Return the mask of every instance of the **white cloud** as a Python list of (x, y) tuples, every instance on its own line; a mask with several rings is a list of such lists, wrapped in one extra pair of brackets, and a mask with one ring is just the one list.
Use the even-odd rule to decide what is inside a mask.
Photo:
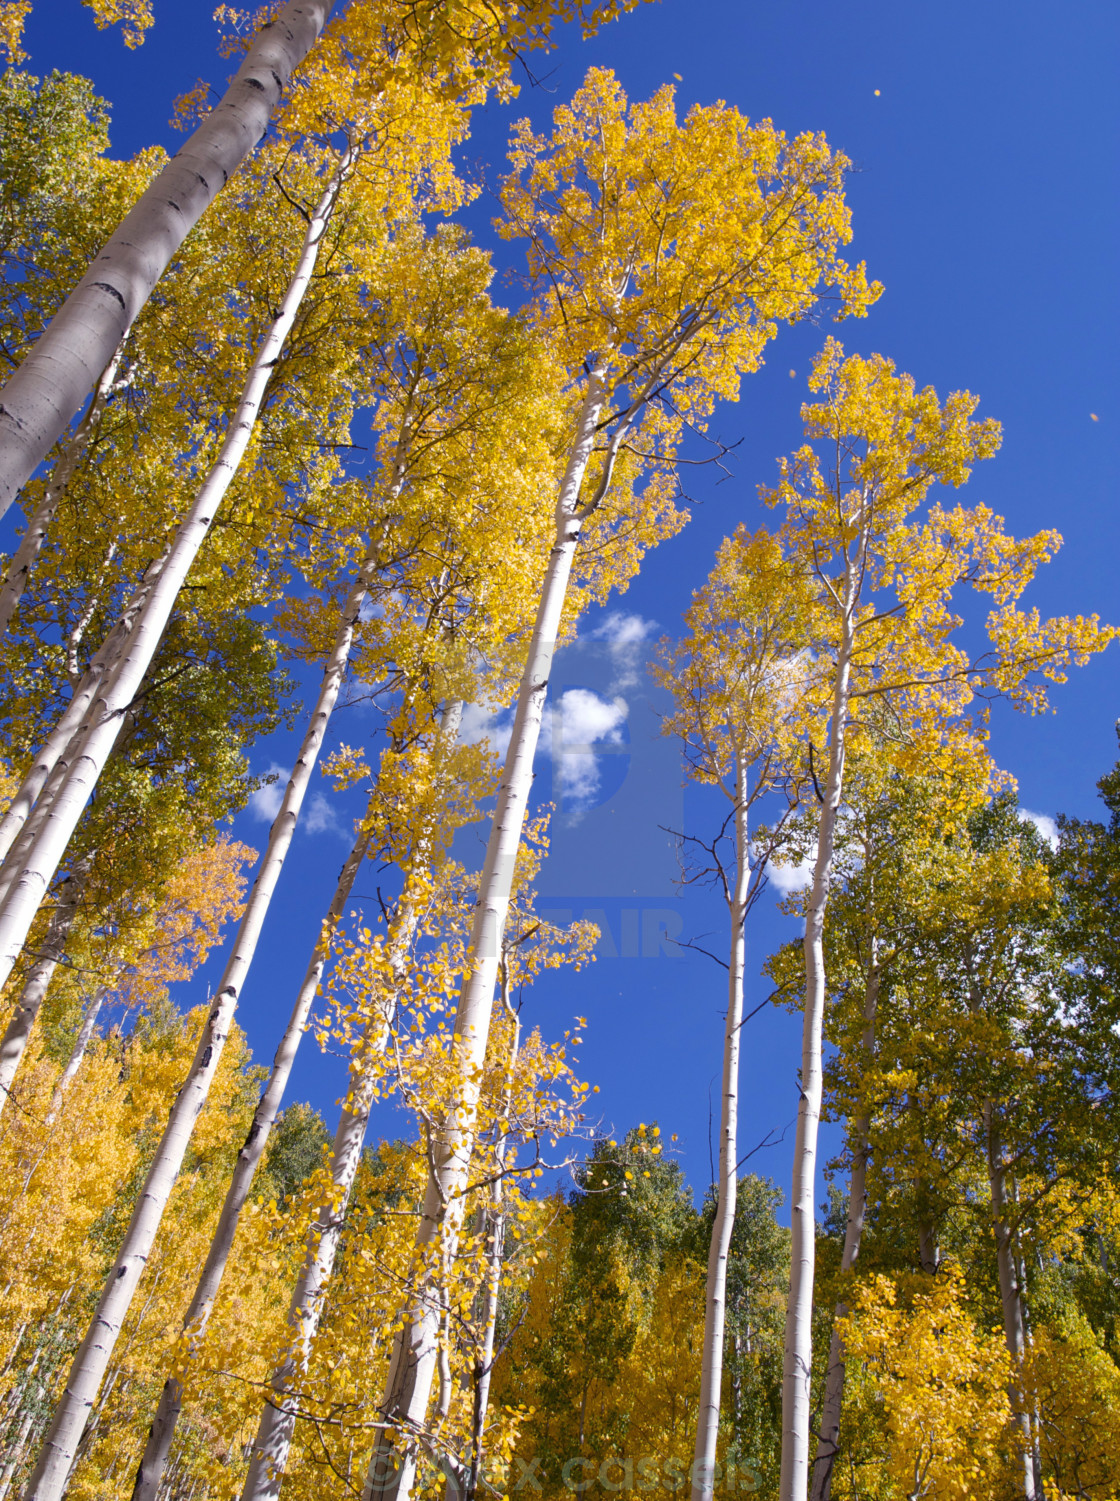
[(771, 861), (767, 868), (767, 877), (770, 883), (782, 897), (807, 889), (811, 886), (817, 851), (815, 845), (803, 859), (794, 862), (778, 865)]
[(340, 824), (334, 808), (329, 800), (322, 792), (316, 791), (312, 796), (300, 820), (300, 825), (305, 832), (312, 835), (326, 832), (339, 834), (345, 837), (345, 833)]
[[(603, 699), (591, 690), (576, 688), (565, 691), (556, 706), (545, 705), (537, 754), (554, 762), (561, 794), (570, 811), (578, 812), (592, 800), (600, 784), (599, 758), (604, 749), (624, 744), (622, 727), (630, 712), (625, 698)], [(495, 712), (484, 705), (472, 704), (465, 707), (459, 739), (466, 744), (486, 743), (498, 756), (504, 757), (510, 742), (513, 720), (512, 709)]]
[(487, 742), (491, 750), (500, 757), (504, 757), (509, 745), (512, 730), (513, 710), (494, 711), (483, 704), (471, 703), (464, 707), (459, 734), (460, 744), (475, 745)]
[(1048, 815), (1036, 813), (1028, 809), (1020, 807), (1018, 811), (1018, 817), (1022, 822), (1032, 824), (1047, 844), (1054, 850), (1058, 849), (1059, 838), (1058, 829), (1055, 819)]
[(252, 816), (259, 821), (270, 824), (274, 821), (279, 812), (291, 769), (272, 762), (264, 775), (272, 776), (274, 780), (261, 786), (251, 794), (248, 803), (248, 810)]
[(600, 767), (596, 747), (620, 746), (623, 742), (622, 727), (629, 713), (629, 705), (620, 696), (608, 702), (590, 690), (575, 688), (565, 692), (553, 717), (552, 734), (552, 755), (558, 769), (561, 790), (566, 803), (575, 804), (575, 810), (591, 801), (600, 784)]
[[(291, 772), (290, 768), (272, 762), (264, 774), (276, 777), (273, 781), (258, 788), (249, 798), (248, 811), (252, 817), (263, 823), (273, 823), (280, 810)], [(298, 826), (305, 832), (312, 835), (327, 832), (345, 835), (333, 806), (323, 792), (315, 791), (307, 802)]]
[(643, 657), (641, 648), (657, 624), (653, 621), (648, 621), (637, 615), (613, 611), (590, 633), (588, 640), (604, 641), (615, 672), (615, 678), (611, 685), (611, 691), (633, 687), (639, 680), (639, 665)]

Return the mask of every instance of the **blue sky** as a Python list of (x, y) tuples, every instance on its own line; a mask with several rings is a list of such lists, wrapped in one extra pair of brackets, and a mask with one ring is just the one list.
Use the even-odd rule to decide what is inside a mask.
[[(462, 156), (493, 183), (500, 174), (510, 118), (527, 113), (541, 126), (593, 63), (614, 68), (631, 97), (642, 98), (678, 73), (681, 106), (723, 99), (788, 131), (821, 130), (852, 158), (853, 253), (887, 289), (868, 320), (838, 330), (850, 349), (881, 352), (941, 392), (968, 386), (1004, 427), (1003, 451), (976, 473), (965, 498), (992, 506), (1016, 533), (1057, 526), (1066, 544), (1029, 595), (1043, 613), (1095, 612), (1116, 620), (1118, 365), (1117, 359), (1118, 9), (1114, 4), (943, 0), (937, 7), (857, 0), (841, 5), (815, 0), (659, 0), (584, 42), (570, 32), (514, 106), (481, 110)], [(719, 816), (714, 797), (682, 788), (673, 746), (658, 734), (663, 701), (642, 667), (649, 642), (676, 631), (692, 590), (703, 582), (719, 540), (741, 521), (763, 521), (755, 486), (773, 479), (776, 458), (797, 445), (809, 361), (829, 330), (808, 325), (782, 333), (738, 404), (719, 411), (712, 429), (736, 448), (730, 479), (692, 469), (693, 521), (651, 557), (628, 592), (592, 617), (554, 675), (551, 750), (538, 764), (539, 797), (561, 796), (553, 856), (543, 876), (541, 905), (551, 913), (598, 914), (615, 949), (582, 977), (550, 976), (526, 999), (526, 1016), (557, 1037), (578, 1013), (590, 1019), (579, 1063), (611, 1128), (657, 1119), (678, 1136), (684, 1166), (698, 1191), (708, 1182), (709, 1099), (717, 1116), (724, 974), (707, 958), (669, 954), (668, 931), (724, 948), (727, 921), (719, 903), (698, 894), (678, 898), (670, 827), (706, 832)], [(155, 0), (157, 23), (144, 49), (130, 54), (115, 34), (99, 34), (77, 0), (38, 0), (28, 31), (32, 69), (65, 68), (89, 74), (112, 106), (114, 152), (180, 140), (168, 127), (174, 98), (202, 77), (220, 87), (230, 68), (216, 54), (211, 0)], [(1039, 813), (1094, 814), (1096, 780), (1115, 761), (1120, 652), (1115, 648), (1053, 693), (1056, 715), (1030, 721), (997, 709), (991, 742), (998, 761), (1018, 778), (1023, 804)], [(349, 807), (323, 799), (297, 841), (246, 994), (241, 1016), (258, 1059), (269, 1057), (348, 843)], [(787, 1126), (796, 1113), (800, 1019), (764, 1008), (744, 1037), (742, 1151)], [(798, 932), (766, 899), (750, 924), (748, 1011), (769, 993), (758, 971), (768, 951)], [(317, 1054), (308, 1038), (293, 1086), (333, 1120), (343, 1063)], [(793, 1131), (750, 1163), (785, 1184)], [(291, 735), (257, 751), (253, 769), (291, 765)], [(492, 243), (486, 196), (467, 215), (480, 242)], [(261, 847), (268, 825), (247, 811), (237, 833)], [(361, 710), (340, 713), (337, 738), (361, 738)], [(600, 731), (599, 755), (562, 753)], [(387, 1111), (374, 1125), (391, 1133), (405, 1124)], [(516, 286), (499, 283), (499, 298), (515, 300)], [(372, 875), (357, 890), (373, 897)]]

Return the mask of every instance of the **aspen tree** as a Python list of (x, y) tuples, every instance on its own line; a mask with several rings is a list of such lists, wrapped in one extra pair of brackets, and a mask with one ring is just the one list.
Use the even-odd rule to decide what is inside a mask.
[(13, 964), (25, 937), (42, 891), (50, 881), (115, 740), (122, 713), (135, 696), (160, 639), (181, 586), (249, 442), (270, 375), (313, 272), (321, 243), (350, 161), (349, 152), (334, 171), (309, 222), (301, 256), (275, 321), (262, 343), (223, 447), (128, 633), (116, 665), (87, 712), (85, 729), (76, 734), (77, 745), (67, 746), (68, 773), (52, 799), (44, 826), (27, 853), (23, 870), (10, 887), (0, 912), (0, 980), (12, 969), (3, 956), (10, 953)]
[[(258, 30), (221, 102), (206, 114), (186, 144), (164, 167), (122, 221), (15, 374), (5, 384), (0, 405), (0, 515), (4, 512), (75, 414), (192, 227), (267, 132), (270, 118), (288, 91), (294, 73), (316, 43), (334, 7), (333, 0), (289, 0)], [(479, 81), (503, 82), (518, 55), (548, 44), (554, 23), (579, 18), (588, 32), (637, 1), (620, 0), (589, 6), (578, 0), (536, 0), (527, 6), (506, 1), (477, 9), (467, 0), (407, 0), (403, 7), (390, 0), (363, 0), (342, 13), (336, 46), (343, 57), (357, 43), (362, 88), (373, 97), (402, 65), (434, 74), (433, 87), (454, 93)]]
[(57, 906), (48, 923), (40, 952), (24, 983), (20, 997), (0, 1043), (0, 1113), (10, 1098), (13, 1082), (53, 974), (64, 957), (69, 937), (79, 912), (89, 862), (84, 869), (80, 868), (60, 883)]
[[(889, 1088), (877, 1059), (876, 1026), (882, 1010), (890, 1011), (907, 982), (909, 957), (920, 947), (917, 935), (928, 891), (945, 875), (944, 843), (961, 834), (967, 814), (982, 805), (996, 773), (985, 756), (979, 754), (941, 787), (891, 772), (889, 760), (872, 735), (869, 749), (848, 759), (844, 812), (838, 822), (832, 892), (825, 936), (825, 954), (831, 1005), (830, 1037), (840, 1055), (825, 1073), (834, 1112), (841, 1102), (846, 1119), (850, 1181), (839, 1270), (842, 1291), (835, 1307), (811, 1487), (812, 1501), (828, 1501), (839, 1444), (846, 1366), (840, 1331), (849, 1312), (845, 1288), (860, 1253), (868, 1212), (868, 1174), (882, 1095)], [(792, 944), (767, 966), (782, 992), (793, 995), (803, 988), (804, 955)], [(786, 903), (791, 912), (801, 905), (795, 898)], [(895, 1155), (892, 1171), (903, 1171)], [(811, 836), (812, 818), (804, 827)]]
[[(803, 641), (814, 638), (812, 596), (782, 557), (780, 544), (764, 530), (752, 535), (742, 527), (719, 548), (716, 565), (685, 616), (688, 632), (681, 642), (665, 649), (658, 679), (674, 695), (675, 709), (664, 729), (680, 737), (686, 767), (695, 780), (719, 787), (732, 806), (721, 830), (711, 843), (692, 835), (685, 844), (688, 880), (715, 884), (725, 898), (729, 915), (728, 1004), (725, 1016), (717, 1197), (708, 1257), (699, 1409), (692, 1474), (692, 1501), (711, 1501), (715, 1479), (725, 1332), (728, 1263), (737, 1204), (739, 1063), (742, 1027), (747, 915), (762, 888), (769, 853), (781, 843), (788, 814), (797, 805), (802, 788), (791, 781), (785, 736), (789, 721), (798, 719), (798, 697), (806, 668), (798, 660)], [(756, 802), (775, 793), (786, 798), (787, 814), (778, 816), (753, 850), (748, 819)]]
[[(752, 126), (726, 106), (693, 110), (683, 125), (677, 122), (670, 88), (630, 109), (612, 74), (594, 69), (571, 107), (557, 110), (552, 140), (535, 137), (523, 122), (510, 151), (515, 171), (503, 187), (504, 235), (527, 238), (530, 269), (542, 292), (531, 317), (556, 348), (570, 379), (571, 439), (555, 496), (555, 536), (528, 651), (479, 889), (470, 972), (457, 1012), (462, 1086), (439, 1141), (418, 1245), (458, 1234), (476, 1095), (472, 1081), (485, 1054), (501, 939), (551, 665), (581, 534), (593, 535), (606, 553), (612, 526), (612, 480), (624, 446), (655, 470), (671, 463), (681, 418), (702, 422), (718, 397), (735, 397), (741, 373), (757, 367), (778, 319), (797, 319), (816, 304), (822, 285), (838, 287), (847, 310), (860, 312), (875, 292), (835, 254), (849, 230), (840, 187), (846, 163), (815, 136), (787, 141), (768, 124)], [(434, 1305), (422, 1298), (395, 1347), (384, 1406), (389, 1424), (374, 1450), (364, 1496), (395, 1470), (387, 1494), (404, 1501), (411, 1489), (416, 1453), (406, 1434), (423, 1426), (437, 1355)], [(649, 542), (630, 543), (631, 569)], [(671, 417), (657, 402), (672, 401)]]
[[(391, 512), (384, 558), (379, 560), (379, 619), (356, 631), (369, 638), (359, 655), (358, 672), (373, 682), (404, 678), (405, 692), (390, 739), (428, 734), (424, 716), (408, 705), (459, 670), (460, 634), (481, 638), (500, 629), (521, 596), (515, 574), (522, 559), (518, 548), (487, 556), (488, 510), (498, 493), (504, 496), (503, 531), (516, 518), (518, 489), (533, 478), (505, 469), (492, 494), (471, 454), (511, 403), (510, 382), (524, 376), (522, 335), (506, 316), (491, 308), (485, 290), (490, 274), (487, 261), (453, 234), (439, 233), (430, 240), (403, 230), (387, 280), (384, 336), (375, 340), (368, 379), (381, 388), (377, 412), (385, 498), (372, 503)], [(192, 1343), (203, 1335), (256, 1169), (261, 1160), (327, 959), (321, 944), (313, 955), (232, 1182), (213, 1246), (185, 1322)], [(181, 1405), (182, 1385), (173, 1373), (165, 1387), (134, 1494), (146, 1498), (157, 1491)], [(377, 788), (338, 884), (323, 939), (328, 947), (369, 846), (379, 793)], [(367, 1111), (345, 1122), (345, 1143), (335, 1151), (347, 1186), (341, 1191), (344, 1208), (361, 1150)], [(436, 761), (463, 760), (451, 755), (462, 709), (453, 699), (437, 738)], [(291, 621), (309, 641), (318, 633), (318, 623), (302, 602)], [(370, 486), (356, 485), (350, 501), (358, 515), (371, 511)]]
[[(954, 393), (941, 404), (930, 387), (920, 391), (883, 356), (843, 358), (841, 346), (831, 338), (815, 364), (810, 386), (822, 399), (803, 408), (807, 436), (828, 450), (824, 461), (809, 443), (782, 464), (780, 484), (762, 498), (787, 510), (781, 534), (785, 554), (816, 588), (827, 626), (813, 649), (822, 665), (819, 706), (828, 741), (818, 763), (823, 771), (812, 884), (806, 906), (803, 1054), (792, 1195), (793, 1245), (784, 1366), (781, 1501), (805, 1501), (809, 1475), (809, 1395), (815, 1226), (814, 1181), (822, 1088), (822, 1030), (826, 988), (823, 935), (849, 738), (863, 733), (854, 707), (867, 698), (890, 703), (902, 769), (945, 767), (974, 755), (975, 734), (963, 716), (976, 691), (1005, 695), (1018, 708), (1034, 712), (1046, 705), (1045, 680), (1062, 681), (1067, 667), (1106, 647), (1113, 633), (1093, 616), (1042, 620), (1016, 603), (1038, 567), (1061, 542), (1052, 531), (1019, 542), (1003, 533), (1002, 520), (983, 507), (947, 511), (935, 502), (923, 516), (915, 515), (935, 483), (961, 485), (973, 462), (996, 451), (998, 425), (971, 421), (977, 400), (967, 393)], [(994, 599), (986, 624), (991, 653), (980, 662), (950, 638), (958, 622), (948, 609), (953, 589), (966, 582)]]
[[(421, 819), (406, 822), (398, 835), (408, 842), (397, 855), (407, 880), (387, 919), (384, 938), (362, 930), (335, 976), (336, 1010), (331, 1029), (352, 1049), (351, 1089), (343, 1104), (335, 1140), (313, 1200), (305, 1256), (292, 1295), (287, 1336), (272, 1381), (273, 1393), (263, 1410), (242, 1495), (247, 1498), (277, 1496), (282, 1485), (315, 1342), (324, 1313), (347, 1208), (360, 1161), (366, 1123), (374, 1100), (399, 1091), (417, 1114), (428, 1142), (441, 1109), (440, 1095), (455, 1083), (453, 1045), (444, 1023), (430, 1036), (425, 1010), (438, 1017), (463, 970), (474, 885), (446, 855), (448, 843), (464, 817), (476, 816), (469, 782), (450, 803), (463, 805), (452, 818), (426, 787), (420, 790)], [(499, 1055), (496, 1138), (484, 1152), (491, 1166), (478, 1168), (482, 1179), (514, 1171), (501, 1120), (513, 1117), (517, 1136), (556, 1137), (574, 1127), (572, 1110), (542, 1093), (542, 1080), (570, 1080), (562, 1048), (543, 1058), (536, 1042), (519, 1061), (515, 1084), (516, 1106), (505, 1100), (510, 1077)], [(566, 962), (583, 963), (596, 933), (585, 924), (564, 932), (525, 914), (518, 918), (534, 945), (518, 955), (514, 977), (526, 983), (544, 968)], [(444, 1245), (436, 1248), (438, 1272), (425, 1261), (421, 1269), (437, 1277), (441, 1312), (447, 1315), (452, 1257)], [(440, 1409), (429, 1447), (436, 1456), (448, 1451), (440, 1426), (446, 1419), (451, 1396), (449, 1371), (443, 1364)], [(527, 904), (533, 895), (523, 888), (539, 866), (540, 851), (528, 849), (519, 865), (519, 898)], [(448, 749), (441, 745), (429, 772), (434, 790), (452, 779), (453, 768), (442, 763)], [(489, 1262), (482, 1246), (477, 1275), (464, 1296), (474, 1302), (486, 1280)], [(414, 1258), (397, 1273), (406, 1284), (418, 1274)], [(582, 1101), (582, 1088), (572, 1082), (575, 1109)], [(443, 940), (434, 951), (427, 947), (431, 939)]]

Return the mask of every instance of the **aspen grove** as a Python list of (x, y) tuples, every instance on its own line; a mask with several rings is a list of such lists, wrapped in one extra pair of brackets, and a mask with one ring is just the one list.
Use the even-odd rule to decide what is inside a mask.
[[(632, 99), (611, 69), (593, 65), (540, 129), (514, 107), (562, 36), (626, 28), (640, 0), (276, 0), (258, 14), (219, 8), (231, 83), (175, 102), (182, 149), (109, 153), (110, 107), (82, 75), (31, 72), (25, 34), (37, 0), (0, 0), (0, 504), (11, 511), (0, 599), (0, 1501), (562, 1498), (591, 1489), (800, 1501), (1118, 1501), (1120, 1491), (1120, 769), (1100, 768), (1100, 817), (1032, 821), (991, 744), (993, 706), (1037, 716), (1117, 632), (1091, 612), (1046, 616), (1030, 591), (1063, 542), (1052, 528), (1021, 536), (965, 486), (999, 464), (1002, 428), (969, 390), (938, 391), (874, 348), (875, 271), (851, 256), (850, 159), (809, 122), (794, 135), (721, 101), (681, 109), (673, 83)], [(533, 787), (542, 759), (587, 770), (628, 712), (625, 701), (560, 687), (556, 655), (635, 617), (602, 613), (686, 528), (692, 467), (727, 471), (734, 520), (650, 664), (665, 741), (702, 816), (673, 829), (683, 891), (712, 891), (720, 932), (665, 939), (713, 960), (694, 1007), (721, 1016), (710, 1101), (710, 1187), (669, 1119), (610, 1123), (579, 1054), (597, 1022), (590, 967), (614, 945), (594, 915), (559, 916), (546, 898), (551, 844), (595, 867), (595, 836)], [(797, 448), (745, 489), (717, 427), (794, 328), (835, 323), (817, 337)], [(788, 1184), (755, 1174), (742, 1125), (762, 1060), (746, 1046), (760, 967), (770, 1002), (800, 1027)], [(167, 0), (83, 0), (97, 22), (139, 49)], [(773, 888), (803, 935), (756, 958), (751, 931)], [(312, 934), (293, 969), (269, 962), (292, 892)], [(485, 108), (509, 142), (502, 168), (472, 167), (471, 125)], [(312, 877), (307, 832), (341, 833), (338, 879)], [(598, 738), (561, 759), (571, 703), (596, 710)], [(659, 1009), (634, 995), (625, 1026), (656, 1050)], [(341, 1097), (298, 1098), (330, 1065)], [(540, 998), (558, 996), (570, 1026), (553, 1032)]]

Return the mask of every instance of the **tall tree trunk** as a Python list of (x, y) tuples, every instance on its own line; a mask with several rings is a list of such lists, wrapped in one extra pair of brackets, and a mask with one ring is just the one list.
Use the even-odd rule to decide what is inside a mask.
[(745, 958), (745, 918), (750, 879), (747, 768), (744, 757), (736, 745), (736, 872), (729, 903), (731, 931), (728, 973), (728, 1006), (725, 1027), (720, 1134), (718, 1195), (708, 1257), (700, 1394), (691, 1491), (692, 1501), (711, 1501), (714, 1487), (720, 1411), (725, 1326), (727, 1269), (737, 1204), (738, 1126), (738, 1097)]
[[(481, 1073), (488, 1040), (496, 977), (548, 684), (572, 566), (581, 530), (579, 497), (605, 397), (598, 369), (590, 376), (557, 503), (555, 539), (549, 559), (518, 699), (477, 897), (470, 944), (471, 972), (459, 998), (453, 1031), (459, 1040), (455, 1062), (458, 1080), (444, 1128), (434, 1143), (435, 1166), (429, 1177), (414, 1251), (418, 1264), (438, 1238), (450, 1256), (455, 1251), (463, 1208), (463, 1191), (470, 1160)], [(409, 1501), (418, 1453), (415, 1435), (423, 1430), (438, 1350), (439, 1295), (420, 1281), (415, 1302), (395, 1340), (382, 1412), (390, 1427), (378, 1431), (361, 1500)]]
[[(840, 1300), (835, 1309), (820, 1427), (820, 1434), (812, 1481), (812, 1501), (829, 1501), (834, 1463), (838, 1451), (845, 1371), (842, 1343), (836, 1325), (848, 1314), (847, 1304)], [(851, 1134), (853, 1154), (845, 1237), (840, 1266), (841, 1273), (849, 1272), (858, 1258), (865, 1221), (867, 1196), (866, 1178), (870, 1151), (870, 1115), (866, 1108), (852, 1123)], [(871, 940), (871, 960), (865, 980), (864, 1024), (861, 1041), (864, 1053), (869, 1061), (874, 1048), (875, 1024), (880, 984), (880, 971), (876, 956), (876, 942)]]
[(261, 928), (289, 848), (299, 813), (345, 673), (354, 632), (374, 565), (369, 562), (351, 588), (313, 712), (279, 812), (271, 830), (267, 848), (189, 1072), (175, 1102), (93, 1320), (74, 1361), (24, 1501), (58, 1501), (102, 1379), (150, 1252), (192, 1133), (218, 1067), (242, 987), (260, 937)]
[[(232, 1248), (240, 1218), (258, 1168), (263, 1159), (334, 940), (358, 872), (368, 852), (371, 834), (368, 828), (360, 827), (351, 851), (344, 864), (287, 1027), (281, 1039), (266, 1086), (239, 1156), (204, 1267), (182, 1325), (193, 1345), (204, 1336)], [(134, 1483), (131, 1501), (156, 1501), (182, 1407), (183, 1387), (174, 1374), (167, 1377)]]
[(88, 725), (87, 718), (101, 682), (111, 674), (123, 650), (133, 624), (168, 557), (168, 549), (147, 568), (133, 598), (91, 660), (85, 674), (0, 821), (0, 903), (5, 899), (15, 876), (38, 833), (50, 804), (69, 771), (71, 746), (76, 750)]
[(494, 1361), (506, 1224), (504, 1201), (504, 1181), (512, 1092), (512, 1076), (519, 1050), (520, 1018), (510, 999), (508, 968), (507, 964), (501, 968), (501, 1000), (512, 1027), (506, 1086), (499, 1114), (500, 1135), (495, 1148), (495, 1174), (490, 1205), (483, 1218), (482, 1231), (488, 1240), (486, 1281), (482, 1293), (482, 1338), (472, 1373), (472, 1401), (471, 1430), (461, 1469), (448, 1465), (443, 1501), (476, 1501), (485, 1447), (485, 1430)]
[(784, 1342), (780, 1501), (806, 1501), (808, 1491), (812, 1357), (812, 1317), (815, 1264), (815, 1177), (823, 1082), (822, 1063), (823, 1024), (826, 990), (823, 942), (825, 917), (832, 872), (836, 821), (842, 795), (849, 698), (854, 613), (858, 600), (864, 543), (863, 533), (857, 551), (846, 555), (841, 624), (830, 726), (828, 771), (818, 831), (818, 845), (803, 942), (806, 982), (803, 1027), (800, 1104), (797, 1119), (791, 1204), (791, 1273)]
[(259, 32), (221, 103), (210, 111), (188, 141), (146, 189), (0, 393), (0, 516), (4, 513), (73, 418), (191, 228), (267, 131), (270, 115), (286, 90), (291, 74), (317, 40), (334, 0), (292, 0)]
[(160, 642), (179, 593), (248, 446), (271, 375), (307, 289), (350, 157), (344, 153), (309, 223), (297, 266), (277, 315), (260, 346), (222, 447), (187, 517), (179, 527), (169, 555), (131, 629), (117, 665), (95, 699), (79, 746), (70, 755), (67, 776), (54, 796), (48, 815), (0, 907), (0, 986), (4, 983), (19, 953), (35, 913), (104, 766), (116, 735), (117, 723), (139, 690)]
[[(288, 1322), (291, 1333), (286, 1354), (274, 1372), (251, 1451), (249, 1468), (242, 1492), (242, 1501), (274, 1501), (280, 1494), (297, 1418), (289, 1399), (296, 1384), (307, 1371), (321, 1319), (343, 1225), (360, 1162), (372, 1101), (372, 1075), (367, 1065), (385, 1046), (397, 1007), (397, 989), (370, 1018), (351, 1065), (349, 1094), (342, 1108), (328, 1164), (332, 1187), (309, 1230), (304, 1261), (291, 1295)], [(420, 910), (408, 900), (406, 891), (391, 943), (390, 970), (401, 976), (420, 918)], [(461, 700), (448, 704), (441, 722), (440, 745), (450, 750), (457, 738), (464, 708)]]
[(25, 982), (18, 1002), (0, 1044), (0, 1114), (8, 1102), (14, 1079), (24, 1055), (36, 1020), (57, 966), (63, 959), (69, 937), (80, 908), (87, 865), (83, 866), (61, 884), (58, 904), (49, 922), (41, 951)]
[(0, 589), (0, 636), (5, 633), (18, 606), (60, 501), (100, 424), (101, 418), (113, 390), (128, 331), (126, 331), (97, 384), (93, 398), (80, 424), (65, 445), (56, 463), (38, 508), (29, 519), (25, 533), (9, 564), (6, 577)]
[(100, 986), (89, 1001), (69, 1059), (54, 1089), (50, 1106), (45, 1119), (48, 1126), (53, 1124), (61, 1107), (64, 1096), (79, 1071), (95, 1029), (98, 1016), (109, 990), (107, 986)]
[(1012, 1381), (1010, 1395), (1017, 1441), (1020, 1448), (1021, 1492), (1024, 1501), (1041, 1501), (1036, 1475), (1035, 1438), (1022, 1377), (1026, 1356), (1026, 1325), (1022, 1282), (1014, 1249), (1014, 1231), (1008, 1216), (1006, 1177), (997, 1111), (992, 1101), (985, 1101), (983, 1108), (994, 1233), (1005, 1340), (1012, 1362)]

